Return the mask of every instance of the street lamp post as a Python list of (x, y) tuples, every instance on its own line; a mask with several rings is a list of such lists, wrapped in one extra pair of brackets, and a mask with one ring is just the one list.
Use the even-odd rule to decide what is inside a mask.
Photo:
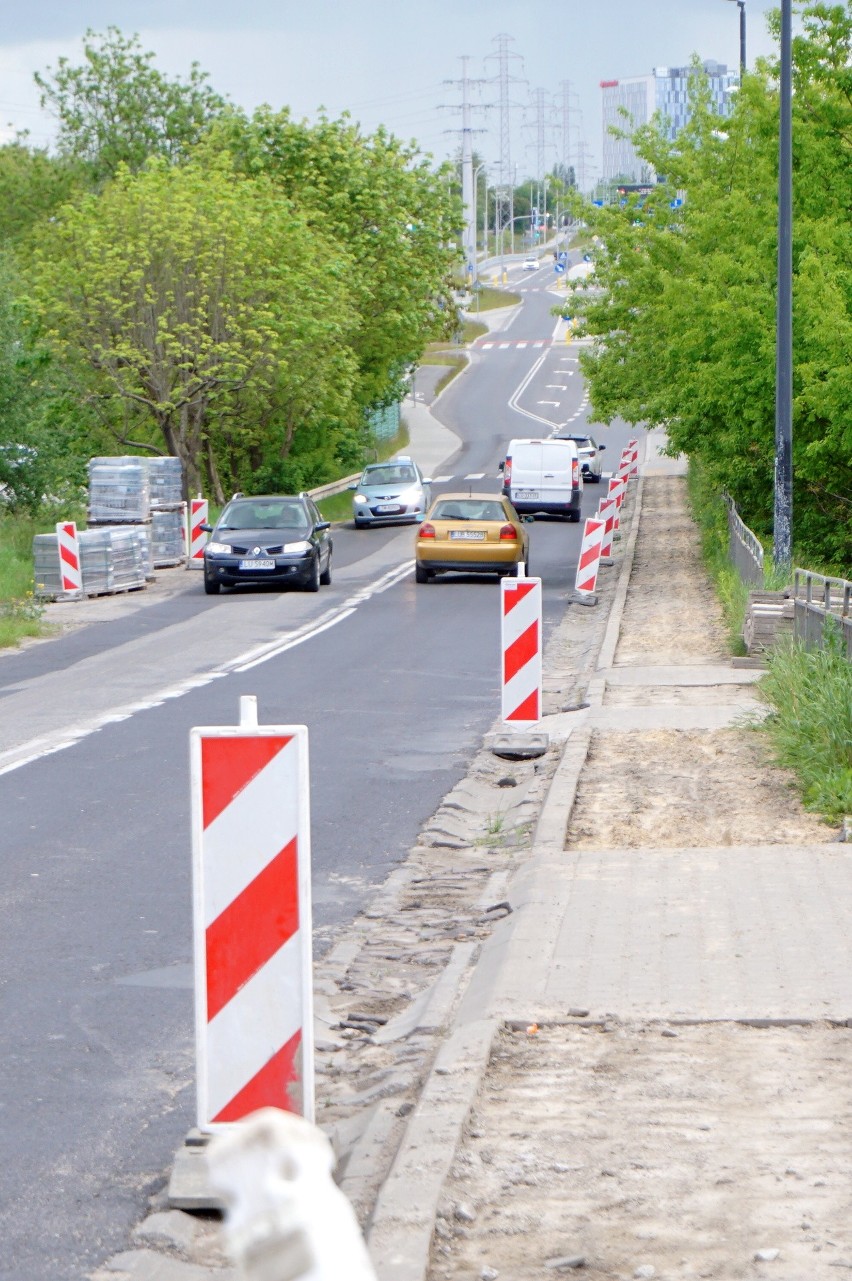
[(739, 10), (740, 57), (740, 66), (741, 80), (746, 71), (746, 25), (745, 0), (731, 0), (731, 2), (737, 3)]
[(792, 374), (793, 362), (792, 329), (792, 75), (791, 0), (782, 0), (781, 9), (778, 222), (775, 454), (773, 558), (776, 569), (788, 571), (792, 562), (792, 515), (793, 493), (792, 458)]

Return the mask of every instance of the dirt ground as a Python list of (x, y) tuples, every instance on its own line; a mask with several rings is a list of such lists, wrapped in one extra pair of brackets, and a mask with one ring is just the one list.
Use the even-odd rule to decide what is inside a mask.
[[(612, 1021), (607, 1029), (573, 1026), (503, 1033), (495, 1047), (483, 1090), (449, 1180), (433, 1248), (430, 1281), (529, 1280), (568, 1274), (608, 1278), (771, 1278), (775, 1281), (812, 1281), (841, 1277), (852, 1268), (852, 1156), (847, 1139), (852, 1096), (852, 1032), (824, 1025), (762, 1029), (726, 1024), (680, 1027), (624, 1026)], [(755, 1261), (760, 1251), (779, 1252), (773, 1260)]]
[[(502, 1032), (444, 1191), (428, 1281), (522, 1281), (576, 1273), (608, 1279), (773, 1277), (774, 1281), (818, 1281), (852, 1272), (851, 1030), (823, 1023), (767, 1028), (711, 1022), (677, 1026), (621, 1023), (616, 1012), (599, 1023)], [(771, 766), (763, 739), (753, 728), (594, 732), (567, 834), (567, 849), (626, 848), (651, 853), (656, 848), (829, 842), (836, 834), (801, 807), (788, 774)], [(700, 560), (697, 533), (687, 513), (684, 481), (663, 478), (646, 480), (641, 524), (615, 667), (714, 666), (728, 661), (722, 618)], [(680, 687), (656, 685), (651, 671), (646, 685), (612, 686), (605, 697), (608, 707), (648, 705), (755, 707), (750, 690), (725, 684)]]

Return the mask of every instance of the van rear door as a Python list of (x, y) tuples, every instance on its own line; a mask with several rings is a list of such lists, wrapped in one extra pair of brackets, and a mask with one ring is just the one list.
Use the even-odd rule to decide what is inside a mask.
[(568, 505), (571, 501), (573, 491), (579, 481), (576, 448), (569, 442), (549, 440), (541, 442), (541, 500), (547, 504)]

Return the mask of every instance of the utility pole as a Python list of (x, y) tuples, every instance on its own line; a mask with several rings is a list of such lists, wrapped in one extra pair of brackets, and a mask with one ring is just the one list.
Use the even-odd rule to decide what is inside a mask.
[[(571, 82), (566, 80), (560, 83), (561, 95), (561, 114), (562, 118), (561, 131), (561, 157), (563, 169), (566, 177), (571, 170), (571, 137), (573, 104), (577, 100), (577, 96), (572, 90)], [(575, 171), (575, 184), (578, 179)]]
[(781, 9), (778, 211), (775, 456), (773, 558), (776, 569), (788, 571), (792, 562), (792, 516), (793, 494), (792, 453), (792, 373), (793, 365), (792, 320), (792, 83), (791, 0), (782, 0)]
[(498, 87), (499, 135), (499, 153), (497, 183), (495, 198), (495, 234), (499, 234), (501, 228), (512, 223), (514, 214), (513, 199), (514, 192), (511, 153), (512, 113), (521, 106), (511, 98), (511, 85), (527, 83), (522, 77), (511, 75), (510, 62), (514, 59), (523, 66), (523, 60), (520, 55), (510, 51), (509, 45), (514, 39), (506, 33), (501, 33), (491, 42), (497, 45), (496, 51), (486, 56), (486, 62), (496, 59), (498, 63), (497, 75), (490, 81)]
[(470, 99), (470, 89), (483, 85), (484, 81), (471, 79), (468, 75), (467, 66), (470, 58), (462, 55), (462, 79), (454, 81), (448, 80), (443, 82), (461, 90), (462, 102), (455, 110), (460, 110), (462, 117), (462, 130), (447, 131), (461, 135), (462, 196), (464, 222), (463, 231), (463, 250), (467, 280), (471, 284), (475, 273), (476, 257), (476, 211), (474, 205), (473, 156), (472, 136), (474, 132), (482, 132), (471, 127), (471, 117), (473, 106)]

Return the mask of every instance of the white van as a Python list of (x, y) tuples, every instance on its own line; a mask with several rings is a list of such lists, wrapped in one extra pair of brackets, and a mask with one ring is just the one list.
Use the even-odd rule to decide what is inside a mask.
[(543, 439), (524, 438), (511, 440), (502, 468), (503, 476), (502, 491), (519, 513), (542, 513), (562, 515), (575, 522), (580, 521), (583, 484), (577, 447), (574, 442), (547, 438)]

